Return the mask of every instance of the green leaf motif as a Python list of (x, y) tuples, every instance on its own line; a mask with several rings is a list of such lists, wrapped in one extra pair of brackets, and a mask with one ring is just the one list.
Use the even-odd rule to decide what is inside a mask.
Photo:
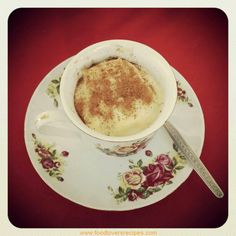
[(173, 149), (177, 152), (178, 152), (178, 148), (176, 144), (174, 142), (173, 145)]
[(157, 192), (161, 190), (162, 189), (158, 187), (154, 189), (155, 191), (153, 192)]
[(54, 104), (57, 108), (58, 106), (58, 102), (54, 97)]
[(147, 190), (152, 193), (157, 192), (161, 190), (161, 188), (157, 187), (155, 188), (151, 188)]
[(131, 190), (131, 188), (129, 186), (126, 190), (126, 194), (130, 192)]
[(173, 157), (173, 166), (176, 166), (177, 165), (177, 161), (176, 157)]
[(123, 195), (119, 194), (117, 194), (113, 197), (116, 199), (122, 198)]
[(122, 201), (126, 201), (128, 197), (127, 195), (124, 195), (122, 199)]
[(124, 194), (124, 189), (123, 188), (119, 186), (118, 190), (121, 195)]
[(64, 178), (60, 176), (57, 177), (58, 181), (59, 181), (63, 182), (64, 180)]
[(56, 90), (57, 88), (57, 93), (60, 94), (60, 85), (57, 85)]
[(179, 153), (179, 157), (183, 160), (186, 160), (186, 157)]
[(107, 187), (109, 191), (113, 191), (113, 188), (110, 186)]
[(146, 199), (147, 198), (152, 194), (152, 192), (146, 191), (143, 193), (142, 194), (142, 198)]
[(136, 191), (140, 193), (146, 192), (145, 191), (146, 189), (142, 187), (141, 187)]
[(57, 99), (58, 99), (60, 92), (60, 83), (61, 77), (57, 78), (59, 79), (54, 79), (49, 82), (51, 83), (49, 83), (46, 91), (47, 95), (51, 97), (53, 99), (53, 103), (55, 107), (58, 107), (59, 104)]
[(180, 170), (184, 168), (184, 166), (176, 166), (175, 168), (176, 170)]
[(59, 81), (55, 79), (51, 81), (52, 83), (57, 84), (59, 83)]
[(141, 167), (142, 167), (143, 163), (144, 162), (140, 159), (137, 163), (138, 166)]

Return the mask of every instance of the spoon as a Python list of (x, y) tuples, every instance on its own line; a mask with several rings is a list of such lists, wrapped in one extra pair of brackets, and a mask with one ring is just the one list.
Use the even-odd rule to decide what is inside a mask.
[(197, 156), (178, 131), (170, 122), (166, 121), (164, 125), (165, 128), (168, 133), (181, 152), (183, 153), (186, 158), (191, 164), (193, 168), (207, 186), (217, 198), (221, 198), (225, 195), (221, 189), (208, 170), (203, 163)]

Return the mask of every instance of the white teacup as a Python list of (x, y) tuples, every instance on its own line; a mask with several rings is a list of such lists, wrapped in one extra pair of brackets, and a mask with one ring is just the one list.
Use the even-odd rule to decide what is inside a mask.
[[(65, 114), (74, 125), (74, 129), (79, 129), (98, 149), (109, 155), (122, 156), (133, 154), (142, 149), (147, 145), (147, 143), (158, 129), (163, 126), (173, 111), (177, 97), (177, 89), (175, 77), (167, 61), (157, 52), (151, 48), (143, 44), (134, 41), (124, 40), (109, 40), (94, 44), (84, 49), (74, 56), (65, 69), (60, 84), (60, 96)], [(80, 118), (75, 109), (74, 102), (74, 93), (79, 77), (78, 75), (83, 68), (87, 68), (93, 64), (104, 60), (111, 57), (120, 57), (137, 64), (146, 69), (158, 83), (163, 92), (164, 100), (162, 111), (154, 122), (147, 128), (136, 134), (128, 136), (121, 136), (117, 137), (113, 136), (108, 136), (93, 130), (86, 126)], [(44, 119), (40, 119), (42, 113), (37, 120), (37, 126), (39, 130), (48, 123), (65, 120), (62, 114), (53, 114), (47, 111), (44, 115)]]

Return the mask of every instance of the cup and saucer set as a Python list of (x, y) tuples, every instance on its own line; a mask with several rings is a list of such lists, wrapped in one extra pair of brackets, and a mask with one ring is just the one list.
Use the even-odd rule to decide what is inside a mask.
[[(137, 42), (126, 40), (108, 40), (91, 45), (72, 57), (62, 62), (49, 72), (37, 87), (29, 103), (25, 119), (25, 141), (29, 157), (35, 169), (44, 182), (52, 189), (63, 197), (83, 206), (100, 210), (120, 211), (136, 209), (156, 203), (169, 195), (187, 180), (193, 169), (173, 141), (163, 126), (167, 120), (174, 125), (191, 147), (197, 156), (200, 157), (204, 141), (204, 118), (200, 103), (194, 91), (182, 75), (169, 65), (161, 55), (146, 45)], [(106, 136), (87, 127), (79, 117), (75, 110), (74, 103), (74, 93), (78, 80), (78, 74), (81, 69), (92, 64), (103, 60), (111, 56), (123, 58), (147, 68), (158, 80), (164, 92), (164, 103), (162, 111), (156, 121), (147, 128), (137, 134), (121, 137)]]

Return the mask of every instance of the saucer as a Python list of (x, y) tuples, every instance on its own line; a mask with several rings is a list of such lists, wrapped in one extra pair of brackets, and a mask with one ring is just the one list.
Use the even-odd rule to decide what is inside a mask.
[[(56, 192), (66, 198), (78, 204), (94, 209), (119, 211), (137, 209), (158, 202), (176, 190), (190, 175), (192, 168), (179, 151), (163, 127), (159, 129), (148, 145), (140, 145), (139, 152), (126, 157), (114, 156), (110, 155), (109, 150), (106, 154), (98, 148), (91, 146), (82, 132), (79, 136), (72, 135), (56, 134), (43, 134), (38, 131), (35, 124), (36, 118), (40, 113), (50, 110), (64, 112), (61, 103), (59, 95), (60, 78), (71, 57), (54, 68), (41, 82), (36, 89), (31, 99), (26, 113), (25, 124), (25, 142), (29, 157), (35, 169), (44, 182)], [(169, 120), (179, 131), (198, 156), (200, 156), (204, 140), (204, 119), (202, 110), (200, 104), (196, 95), (191, 87), (181, 74), (172, 68), (177, 81), (178, 93), (178, 99), (174, 110)], [(65, 124), (65, 130), (68, 124)], [(68, 126), (68, 130), (72, 128)]]

